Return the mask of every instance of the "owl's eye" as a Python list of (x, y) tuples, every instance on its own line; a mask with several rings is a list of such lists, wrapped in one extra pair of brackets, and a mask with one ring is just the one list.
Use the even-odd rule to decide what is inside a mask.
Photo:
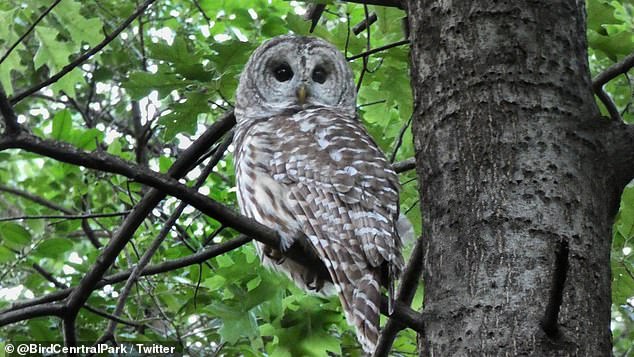
[(284, 62), (276, 66), (273, 71), (274, 76), (278, 82), (285, 82), (289, 80), (293, 77), (293, 72), (288, 64)]
[(322, 84), (326, 81), (327, 77), (327, 74), (324, 68), (320, 66), (318, 66), (313, 70), (312, 75), (312, 80), (318, 83)]

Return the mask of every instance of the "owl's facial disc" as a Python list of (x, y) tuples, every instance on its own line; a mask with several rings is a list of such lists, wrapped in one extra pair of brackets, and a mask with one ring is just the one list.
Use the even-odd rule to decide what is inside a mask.
[(315, 38), (292, 36), (282, 36), (271, 40), (260, 46), (252, 55), (241, 77), (236, 99), (238, 112), (249, 112), (250, 117), (258, 116), (258, 113), (278, 114), (291, 109), (299, 110), (311, 107), (331, 107), (355, 114), (356, 92), (352, 73), (343, 54), (332, 45), (322, 40)]

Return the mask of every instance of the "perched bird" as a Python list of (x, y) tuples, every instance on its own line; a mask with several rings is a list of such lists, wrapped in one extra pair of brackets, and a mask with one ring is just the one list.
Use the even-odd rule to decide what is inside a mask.
[[(276, 230), (281, 238), (281, 247), (275, 248), (255, 243), (263, 263), (285, 273), (301, 287), (320, 292), (337, 291), (348, 322), (355, 327), (357, 337), (364, 351), (370, 353), (375, 349), (379, 332), (380, 285), (387, 286), (392, 299), (394, 282), (398, 277), (403, 265), (400, 239), (396, 229), (399, 212), (399, 180), (388, 161), (365, 129), (356, 113), (356, 93), (353, 74), (343, 54), (326, 41), (312, 37), (282, 36), (268, 41), (255, 50), (242, 72), (237, 90), (235, 112), (237, 123), (234, 140), (236, 180), (239, 205), (242, 213)], [(305, 240), (328, 269), (332, 282), (324, 281), (295, 261), (283, 258), (282, 252), (298, 240)]]

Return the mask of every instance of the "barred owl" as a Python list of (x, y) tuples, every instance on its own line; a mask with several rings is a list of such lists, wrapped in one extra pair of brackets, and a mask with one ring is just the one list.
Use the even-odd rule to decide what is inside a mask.
[[(234, 141), (236, 180), (239, 205), (242, 213), (276, 230), (281, 238), (281, 246), (276, 249), (256, 242), (257, 250), (264, 264), (284, 272), (301, 287), (323, 293), (337, 292), (348, 322), (355, 327), (357, 338), (366, 352), (371, 353), (375, 348), (379, 331), (380, 286), (392, 286), (402, 267), (401, 242), (395, 228), (399, 214), (398, 201), (399, 184), (396, 173), (362, 125), (356, 113), (356, 93), (353, 75), (342, 53), (329, 43), (316, 38), (293, 36), (281, 36), (264, 43), (252, 54), (241, 75), (237, 92), (235, 112), (237, 123)], [(298, 240), (304, 240), (326, 266), (332, 282), (321, 280), (297, 262), (283, 258), (282, 252)]]

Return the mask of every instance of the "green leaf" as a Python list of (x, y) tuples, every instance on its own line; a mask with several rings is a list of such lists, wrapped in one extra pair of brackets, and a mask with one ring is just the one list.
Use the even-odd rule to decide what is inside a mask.
[(71, 240), (63, 238), (51, 238), (43, 241), (39, 244), (35, 250), (35, 254), (39, 256), (51, 258), (57, 258), (69, 251), (73, 248), (73, 243)]
[(13, 261), (15, 260), (15, 253), (3, 246), (0, 246), (0, 264)]
[(57, 72), (68, 63), (68, 58), (72, 53), (69, 49), (68, 43), (56, 40), (59, 33), (58, 31), (52, 28), (43, 26), (37, 26), (34, 31), (36, 39), (39, 41), (39, 46), (33, 59), (34, 63), (36, 69), (40, 68), (45, 65), (49, 68), (49, 71), (53, 73)]
[(93, 128), (75, 133), (73, 137), (74, 137), (73, 144), (78, 148), (83, 149), (88, 151), (96, 149), (98, 143), (103, 141), (103, 133), (97, 129)]
[(232, 317), (234, 318), (223, 318), (223, 325), (219, 331), (222, 338), (229, 343), (234, 344), (241, 338), (249, 338), (257, 336), (258, 331), (255, 316), (251, 313), (244, 313)]
[(258, 276), (255, 277), (248, 282), (247, 283), (247, 290), (250, 291), (251, 291), (259, 286), (262, 281), (262, 279)]
[(8, 247), (11, 248), (18, 249), (29, 244), (31, 241), (31, 236), (29, 232), (23, 227), (15, 223), (9, 222), (0, 223), (0, 238), (2, 238)]
[(602, 25), (606, 24), (621, 23), (614, 16), (614, 8), (609, 5), (609, 1), (601, 0), (586, 0), (587, 22), (587, 28), (593, 30), (600, 33), (603, 29)]
[(340, 341), (336, 338), (323, 333), (319, 334), (314, 334), (305, 339), (302, 340), (301, 344), (307, 351), (311, 351), (313, 356), (325, 357), (329, 356), (329, 352), (335, 353), (337, 355), (341, 355), (341, 345)]
[(224, 287), (226, 284), (226, 280), (223, 276), (219, 275), (215, 275), (210, 278), (206, 279), (201, 285), (213, 291), (219, 290), (219, 289)]
[(82, 74), (82, 72), (79, 68), (75, 68), (65, 75), (52, 85), (51, 87), (54, 92), (62, 92), (71, 97), (76, 97), (76, 86), (79, 84), (85, 83), (85, 80)]
[(632, 32), (622, 32), (608, 36), (600, 34), (594, 31), (590, 30), (588, 32), (588, 37), (589, 45), (596, 49), (604, 52), (608, 57), (614, 61), (617, 61), (618, 56), (622, 56), (627, 55), (633, 51), (634, 51), (634, 36)]
[(165, 130), (163, 136), (166, 140), (172, 140), (177, 133), (185, 133), (194, 134), (197, 127), (198, 115), (209, 111), (209, 107), (207, 103), (207, 95), (204, 93), (197, 92), (195, 93), (189, 93), (186, 100), (182, 102), (173, 104), (171, 107), (173, 112), (163, 116), (159, 119), (159, 123), (165, 126)]
[(71, 140), (72, 134), (72, 120), (70, 110), (65, 109), (55, 114), (52, 125), (52, 131), (51, 135), (53, 139), (67, 141)]
[(83, 4), (70, 0), (64, 0), (57, 5), (53, 12), (59, 21), (66, 29), (74, 42), (78, 45), (86, 43), (93, 47), (100, 42), (104, 37), (101, 30), (103, 25), (100, 19), (96, 17), (90, 18), (85, 18), (80, 12)]
[[(21, 42), (0, 65), (0, 83), (8, 96), (13, 94), (13, 84), (11, 78), (11, 73), (23, 71), (26, 67), (21, 62), (19, 51), (25, 50), (25, 47)], [(3, 24), (0, 28), (0, 42), (4, 41), (3, 50), (8, 49), (9, 45), (15, 42), (20, 36), (15, 32), (14, 27), (17, 8), (14, 9), (7, 11), (0, 11), (0, 23)]]
[(172, 165), (173, 164), (173, 160), (171, 158), (164, 156), (160, 156), (159, 159), (159, 171), (163, 173), (166, 173)]
[(167, 96), (170, 92), (184, 87), (191, 82), (184, 80), (175, 74), (159, 73), (142, 72), (133, 72), (126, 81), (122, 83), (122, 87), (126, 89), (133, 100), (138, 100), (148, 95), (151, 91), (156, 90), (158, 93), (160, 98)]

